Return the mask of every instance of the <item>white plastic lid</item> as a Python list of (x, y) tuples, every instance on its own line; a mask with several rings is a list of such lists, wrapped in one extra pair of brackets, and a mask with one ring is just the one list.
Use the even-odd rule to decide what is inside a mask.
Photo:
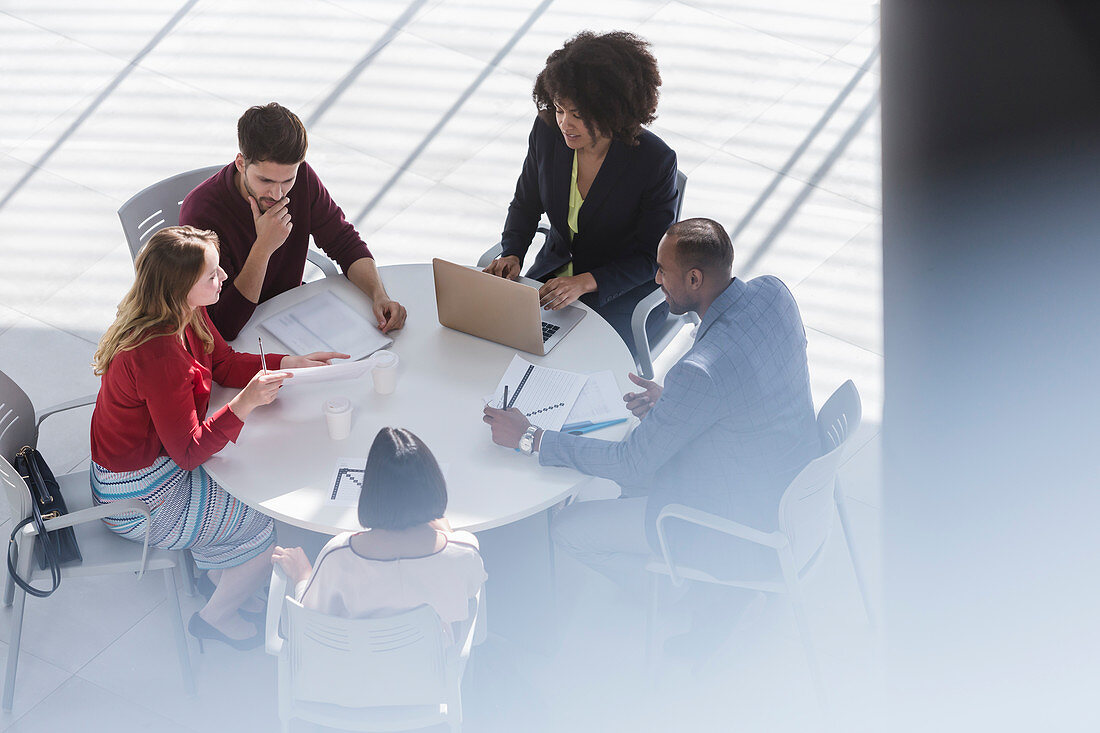
[(343, 397), (334, 397), (325, 401), (323, 408), (323, 412), (330, 414), (337, 414), (350, 411), (351, 407), (350, 399)]

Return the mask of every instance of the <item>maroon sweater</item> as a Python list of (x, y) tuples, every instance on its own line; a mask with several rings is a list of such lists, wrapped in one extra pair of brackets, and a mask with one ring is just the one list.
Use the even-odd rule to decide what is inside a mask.
[[(182, 468), (191, 471), (238, 437), (244, 423), (226, 406), (207, 417), (212, 381), (228, 387), (244, 387), (261, 367), (260, 356), (235, 352), (213, 327), (214, 349), (206, 354), (202, 343), (189, 325), (184, 331), (187, 347), (177, 338), (169, 334), (153, 338), (137, 347), (115, 355), (103, 376), (91, 422), (91, 458), (98, 464), (114, 472), (141, 470), (153, 464), (158, 457), (167, 455)], [(268, 367), (280, 365), (284, 354), (267, 354)]]
[[(299, 167), (295, 183), (289, 193), (289, 210), (293, 227), (285, 242), (270, 258), (259, 299), (261, 303), (301, 284), (303, 276), (310, 234), (318, 246), (346, 272), (355, 261), (372, 255), (352, 224), (347, 222), (341, 209), (336, 205), (312, 168), (304, 161)], [(234, 183), (235, 165), (231, 163), (191, 191), (181, 204), (180, 223), (214, 231), (220, 239), (220, 264), (229, 276), (219, 302), (207, 308), (214, 323), (227, 340), (235, 339), (256, 308), (233, 284), (244, 263), (257, 236), (249, 202), (241, 196)]]

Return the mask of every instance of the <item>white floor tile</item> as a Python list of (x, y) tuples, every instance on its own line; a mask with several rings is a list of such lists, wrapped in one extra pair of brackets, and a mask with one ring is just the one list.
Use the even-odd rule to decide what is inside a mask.
[(121, 719), (125, 719), (125, 726), (131, 730), (156, 731), (160, 733), (187, 733), (192, 730), (114, 694), (103, 688), (79, 677), (71, 677), (34, 708), (17, 720), (8, 730), (14, 733), (56, 733), (60, 731), (81, 731), (85, 733), (108, 733), (119, 730)]
[(12, 0), (4, 3), (4, 11), (83, 45), (128, 61), (143, 49), (158, 34), (185, 3), (149, 3), (142, 0), (114, 0), (109, 6), (95, 3), (85, 3), (78, 0)]
[[(100, 192), (112, 200), (102, 211), (113, 216), (120, 205), (138, 191), (170, 175), (200, 167), (229, 162), (236, 153), (236, 121), (244, 109), (238, 104), (226, 101), (156, 73), (138, 68), (131, 72), (43, 166), (46, 170)], [(10, 152), (15, 157), (32, 162), (40, 152), (33, 146), (25, 144)], [(48, 126), (41, 136), (47, 138), (57, 131), (57, 124)]]
[(876, 222), (869, 225), (803, 280), (790, 288), (798, 303), (805, 324), (880, 355), (884, 354), (882, 326), (882, 295), (881, 232), (880, 223)]
[[(435, 182), (408, 170), (402, 170), (390, 163), (319, 135), (311, 136), (308, 161), (318, 174), (333, 199), (343, 210), (346, 218), (353, 223), (372, 249), (372, 253), (378, 256), (378, 245), (371, 235), (435, 186)], [(382, 256), (378, 263), (387, 264), (395, 261)]]
[(818, 409), (839, 386), (849, 379), (853, 380), (860, 395), (862, 406), (862, 427), (851, 439), (853, 451), (863, 445), (879, 432), (882, 421), (883, 389), (883, 357), (812, 328), (807, 328), (808, 350), (811, 387), (815, 405)]
[(829, 2), (810, 0), (781, 0), (770, 2), (731, 3), (720, 0), (683, 0), (689, 4), (720, 16), (831, 56), (854, 38), (877, 17), (877, 5), (869, 0), (833, 0)]
[[(250, 0), (215, 1), (199, 3), (177, 27), (141, 62), (141, 66), (237, 104), (241, 113), (250, 106), (276, 100), (297, 113), (305, 121), (313, 109), (307, 102), (326, 96), (386, 31), (386, 25), (327, 3), (313, 3), (305, 14), (301, 5), (290, 0), (263, 3), (262, 8)], [(317, 80), (330, 80), (320, 85)]]
[(34, 308), (84, 273), (117, 244), (121, 235), (117, 219), (111, 222), (115, 203), (101, 194), (43, 170), (36, 170), (33, 176), (0, 210), (0, 259), (4, 264), (3, 276), (0, 280), (0, 303), (34, 316)]
[(56, 404), (98, 391), (99, 379), (93, 375), (90, 364), (95, 348), (94, 344), (27, 317), (23, 317), (16, 324), (0, 335), (0, 370), (13, 379), (27, 394), (38, 409)]
[[(158, 571), (138, 580), (132, 575), (110, 575), (82, 578), (65, 578), (57, 591), (47, 599), (29, 597), (26, 602), (23, 626), (22, 650), (73, 674), (99, 654), (148, 614), (166, 596), (162, 576)], [(11, 627), (11, 609), (1, 609), (0, 616), (0, 638), (8, 638)], [(163, 630), (168, 633), (166, 622)]]
[(359, 0), (326, 0), (327, 3), (398, 29), (403, 28), (428, 12), (443, 0), (372, 0), (366, 3)]
[(128, 246), (123, 238), (121, 226), (115, 218), (118, 230), (114, 240), (119, 243), (99, 260), (93, 264), (72, 282), (61, 288), (44, 302), (34, 308), (33, 313), (37, 319), (96, 344), (116, 317), (118, 305), (133, 283), (134, 277), (133, 261)]
[(879, 76), (830, 59), (816, 69), (749, 125), (724, 143), (724, 150), (872, 207), (880, 208), (880, 161), (878, 101)]
[(636, 31), (639, 25), (665, 4), (666, 0), (610, 0), (596, 4), (582, 0), (557, 0), (550, 2), (527, 0), (512, 2), (505, 0), (444, 0), (410, 26), (410, 32), (439, 44), (486, 62), (496, 57), (507, 44), (511, 43), (522, 25), (531, 22), (527, 31), (514, 40), (513, 46), (500, 62), (501, 66), (522, 76), (530, 87), (545, 64), (546, 57), (581, 30), (600, 32), (615, 30)]
[(507, 208), (514, 194), (517, 180), (521, 172), (527, 152), (529, 135), (535, 118), (535, 108), (532, 102), (529, 116), (521, 117), (510, 124), (489, 144), (477, 151), (447, 175), (442, 181), (445, 185), (462, 191), (498, 207), (500, 214), (500, 222), (497, 230), (498, 240), (506, 218)]
[[(494, 138), (515, 119), (527, 113), (529, 89), (525, 80), (508, 72), (496, 69), (466, 98), (468, 92), (486, 64), (404, 33), (383, 49), (341, 96), (339, 105), (328, 111), (313, 129), (319, 134), (397, 166), (409, 165), (415, 172), (437, 181)], [(447, 119), (450, 109), (462, 100), (461, 113)], [(441, 130), (434, 129), (445, 120)]]
[(724, 153), (718, 153), (692, 172), (682, 218), (700, 216), (715, 219), (723, 224), (732, 237), (735, 251), (734, 275), (747, 279), (762, 274), (775, 274), (791, 288), (802, 281), (853, 237), (879, 218), (877, 212), (847, 199), (777, 173), (758, 164)]
[(720, 145), (752, 121), (827, 59), (822, 54), (704, 11), (673, 1), (638, 28), (638, 32), (653, 43), (653, 52), (658, 60), (663, 81), (660, 104), (662, 126), (712, 146)]
[[(275, 659), (263, 652), (261, 648), (242, 653), (215, 642), (207, 643), (205, 654), (198, 654), (195, 642), (190, 642), (198, 696), (192, 698), (184, 695), (173, 637), (169, 630), (166, 604), (161, 604), (79, 672), (79, 676), (94, 683), (127, 700), (195, 730), (231, 730), (244, 731), (277, 729)], [(185, 622), (196, 605), (194, 599), (181, 599), (185, 608)]]
[[(0, 713), (0, 730), (6, 730), (36, 706), (69, 678), (70, 673), (23, 651), (20, 655), (16, 678), (13, 710), (9, 713)], [(9, 647), (6, 640), (0, 644), (0, 663), (6, 666)], [(5, 609), (4, 613), (11, 613)]]
[[(876, 19), (834, 55), (833, 58), (857, 67), (867, 64), (872, 57), (872, 53), (879, 44), (881, 37), (879, 25)], [(880, 69), (877, 63), (877, 54), (874, 58), (876, 62), (871, 65), (871, 73), (880, 74)]]
[[(0, 115), (0, 151), (8, 151), (23, 143), (52, 122), (60, 122), (58, 129), (63, 131), (79, 114), (96, 93), (108, 84), (126, 65), (121, 60), (23, 19), (16, 14), (0, 14), (0, 96), (5, 100)], [(5, 13), (16, 13), (9, 2), (4, 4)], [(52, 138), (43, 147), (53, 143)]]
[(475, 263), (481, 254), (498, 240), (506, 210), (443, 184), (439, 184), (427, 194), (392, 219), (374, 234), (373, 241), (384, 262), (423, 262), (438, 257), (461, 263)]

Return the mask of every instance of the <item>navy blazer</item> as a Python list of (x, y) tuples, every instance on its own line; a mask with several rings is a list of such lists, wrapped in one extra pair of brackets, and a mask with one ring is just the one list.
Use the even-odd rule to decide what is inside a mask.
[(614, 139), (580, 209), (577, 234), (571, 242), (567, 223), (573, 151), (567, 146), (558, 127), (536, 118), (530, 134), (528, 151), (502, 233), (502, 256), (515, 255), (522, 263), (544, 211), (550, 220), (550, 235), (526, 275), (532, 278), (543, 279), (572, 259), (574, 274), (591, 273), (597, 282), (594, 306), (601, 306), (646, 283), (653, 284), (656, 268), (656, 249), (662, 236), (674, 220), (677, 195), (675, 153), (659, 137), (644, 129), (636, 147)]

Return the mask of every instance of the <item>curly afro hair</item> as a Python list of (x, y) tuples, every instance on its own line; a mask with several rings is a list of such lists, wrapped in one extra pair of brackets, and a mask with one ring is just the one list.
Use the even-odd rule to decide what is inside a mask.
[(649, 125), (656, 117), (658, 91), (661, 81), (656, 60), (649, 50), (649, 43), (636, 35), (621, 30), (598, 35), (589, 31), (582, 31), (548, 56), (546, 65), (536, 79), (532, 94), (540, 115), (548, 124), (555, 125), (554, 112), (555, 100), (568, 99), (580, 110), (589, 133), (594, 136), (600, 134), (636, 146), (643, 125)]

